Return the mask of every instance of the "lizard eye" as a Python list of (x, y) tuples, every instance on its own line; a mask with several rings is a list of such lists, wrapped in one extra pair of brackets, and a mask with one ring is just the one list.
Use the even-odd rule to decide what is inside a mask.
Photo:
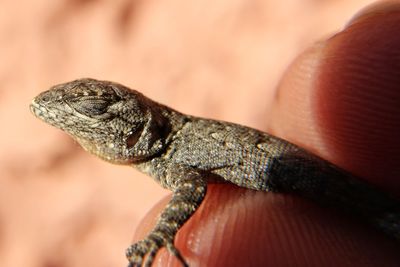
[(69, 102), (70, 106), (76, 110), (78, 112), (89, 117), (94, 117), (92, 116), (100, 115), (106, 112), (110, 101), (106, 101), (101, 99), (85, 99), (87, 100), (83, 100), (75, 102), (76, 101)]

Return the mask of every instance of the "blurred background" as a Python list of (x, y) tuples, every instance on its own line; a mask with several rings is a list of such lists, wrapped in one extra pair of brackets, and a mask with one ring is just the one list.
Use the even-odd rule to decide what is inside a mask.
[(125, 266), (124, 250), (129, 244), (139, 221), (156, 202), (168, 193), (150, 179), (129, 167), (115, 166), (101, 161), (85, 152), (65, 134), (37, 120), (30, 114), (28, 106), (32, 98), (40, 92), (55, 84), (83, 77), (113, 80), (139, 90), (153, 99), (190, 114), (235, 122), (265, 130), (268, 119), (268, 108), (281, 75), (297, 54), (316, 41), (334, 34), (361, 8), (372, 2), (365, 0), (341, 0), (329, 1), (307, 0), (276, 1), (268, 0), (208, 0), (198, 1), (176, 0), (116, 0), (112, 1), (90, 0), (1, 0), (0, 5), (0, 253), (0, 266), (56, 267), (65, 266)]

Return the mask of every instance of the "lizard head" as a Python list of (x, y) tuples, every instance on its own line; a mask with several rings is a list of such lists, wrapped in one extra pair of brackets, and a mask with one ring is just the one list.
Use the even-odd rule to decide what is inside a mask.
[(171, 128), (169, 122), (158, 109), (160, 105), (147, 98), (138, 92), (116, 83), (85, 78), (54, 86), (47, 91), (43, 92), (33, 99), (30, 108), (33, 114), (45, 122), (65, 131), (71, 136), (86, 150), (112, 163), (125, 164), (139, 162), (147, 159), (163, 150)]

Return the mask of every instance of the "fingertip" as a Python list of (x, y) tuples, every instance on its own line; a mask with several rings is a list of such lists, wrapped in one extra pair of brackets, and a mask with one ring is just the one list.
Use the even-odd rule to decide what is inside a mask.
[[(310, 265), (319, 266), (331, 261), (339, 266), (344, 263), (350, 258), (358, 262), (367, 262), (370, 257), (382, 263), (392, 263), (398, 261), (398, 256), (396, 244), (379, 233), (370, 228), (334, 212), (320, 208), (305, 200), (287, 195), (248, 190), (230, 185), (214, 185), (209, 188), (207, 196), (201, 207), (179, 232), (174, 243), (191, 266), (306, 266)], [(164, 259), (163, 264), (170, 266), (180, 266), (178, 261), (165, 250), (158, 255)], [(350, 250), (343, 251), (343, 247), (351, 247), (357, 244)]]
[(359, 23), (370, 18), (374, 19), (378, 16), (386, 16), (386, 14), (393, 12), (399, 12), (400, 10), (400, 4), (398, 0), (380, 0), (382, 1), (375, 2), (363, 8), (358, 12), (346, 23), (345, 28), (347, 28), (353, 25), (354, 24)]
[(400, 92), (399, 88), (400, 80), (400, 10), (393, 7), (389, 9), (380, 9), (379, 13), (372, 9), (352, 21), (348, 27), (328, 40), (323, 41), (310, 48), (297, 58), (283, 78), (279, 87), (272, 115), (271, 129), (275, 134), (307, 148), (349, 171), (395, 193), (400, 193), (400, 164), (400, 139)]
[[(261, 251), (265, 248), (262, 243), (264, 233), (266, 232), (259, 228), (261, 222), (265, 226), (267, 216), (260, 214), (256, 218), (250, 214), (256, 214), (260, 212), (262, 208), (262, 202), (265, 201), (265, 192), (258, 192), (226, 184), (209, 185), (206, 197), (199, 209), (180, 230), (175, 239), (175, 245), (179, 250), (181, 254), (191, 266), (263, 266), (264, 255)], [(156, 218), (168, 201), (170, 197), (166, 197), (155, 206), (144, 218), (136, 231), (134, 241), (137, 241), (145, 237), (155, 224)], [(157, 255), (154, 262), (153, 266), (181, 266), (180, 262), (165, 249), (161, 249)]]

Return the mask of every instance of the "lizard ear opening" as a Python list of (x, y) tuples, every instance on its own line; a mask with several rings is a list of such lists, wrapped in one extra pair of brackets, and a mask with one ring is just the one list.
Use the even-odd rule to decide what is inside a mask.
[(139, 128), (132, 132), (131, 132), (126, 141), (127, 148), (130, 149), (134, 147), (139, 140), (143, 131), (143, 126), (142, 124)]

